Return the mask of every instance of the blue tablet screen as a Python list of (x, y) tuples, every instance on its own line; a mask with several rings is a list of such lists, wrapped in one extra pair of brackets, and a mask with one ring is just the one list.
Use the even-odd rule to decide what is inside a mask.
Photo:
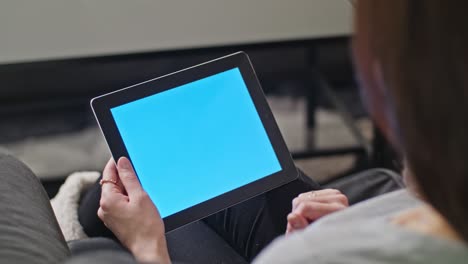
[(162, 217), (165, 217), (282, 170), (279, 162), (253, 103), (239, 69), (235, 68), (154, 95), (112, 108), (111, 112), (135, 169), (143, 187), (158, 208)]

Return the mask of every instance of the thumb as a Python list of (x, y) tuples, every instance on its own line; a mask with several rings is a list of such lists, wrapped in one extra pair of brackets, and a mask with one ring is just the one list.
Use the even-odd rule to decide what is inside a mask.
[(290, 231), (300, 230), (306, 228), (309, 224), (307, 220), (303, 217), (300, 215), (296, 213), (290, 213), (287, 217), (288, 224), (290, 225), (291, 229)]
[(120, 179), (129, 197), (133, 196), (133, 195), (142, 191), (144, 191), (143, 190), (134, 170), (128, 158), (124, 157), (120, 157), (117, 163), (117, 168)]

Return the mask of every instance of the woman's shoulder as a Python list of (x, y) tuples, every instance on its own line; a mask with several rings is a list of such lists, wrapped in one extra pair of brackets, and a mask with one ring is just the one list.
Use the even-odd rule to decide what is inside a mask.
[(430, 263), (436, 260), (441, 263), (449, 263), (448, 259), (456, 260), (468, 257), (468, 251), (464, 245), (452, 244), (447, 241), (440, 241), (407, 231), (391, 225), (387, 220), (389, 216), (401, 210), (408, 209), (420, 203), (405, 191), (397, 191), (354, 206), (346, 210), (329, 216), (313, 224), (303, 232), (299, 232), (276, 240), (257, 258), (255, 263), (373, 263)]

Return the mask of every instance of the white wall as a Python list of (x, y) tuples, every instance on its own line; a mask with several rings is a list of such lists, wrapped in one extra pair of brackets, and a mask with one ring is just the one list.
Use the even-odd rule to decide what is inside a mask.
[(0, 0), (0, 64), (58, 58), (64, 58), (163, 50), (231, 44), (252, 43), (283, 40), (307, 39), (351, 34), (351, 6), (344, 0), (167, 0)]

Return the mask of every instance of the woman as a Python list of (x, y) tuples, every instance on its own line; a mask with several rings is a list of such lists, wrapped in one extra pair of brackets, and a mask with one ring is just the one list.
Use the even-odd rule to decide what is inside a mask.
[[(332, 199), (327, 198), (327, 208), (337, 212), (308, 225), (314, 214), (328, 212), (323, 205), (312, 210), (306, 210), (304, 204), (312, 198), (320, 200), (323, 193), (308, 193), (297, 198), (288, 219), (289, 235), (278, 239), (255, 259), (255, 263), (444, 263), (463, 263), (468, 257), (468, 225), (465, 218), (468, 213), (464, 192), (467, 186), (468, 134), (467, 118), (468, 96), (468, 80), (465, 76), (468, 60), (465, 48), (468, 44), (468, 30), (463, 25), (467, 3), (460, 1), (421, 0), (417, 1), (396, 0), (388, 1), (360, 0), (357, 7), (356, 32), (353, 45), (356, 65), (364, 98), (375, 121), (387, 137), (407, 159), (406, 179), (411, 188), (379, 197), (344, 210), (345, 203), (340, 194), (334, 193)], [(116, 165), (110, 161), (104, 170), (102, 190), (98, 215), (120, 241), (141, 262), (170, 263), (163, 223), (156, 208), (141, 187), (127, 158), (120, 158)], [(51, 263), (65, 260), (68, 251), (49, 206), (45, 208), (47, 201), (35, 178), (29, 177), (5, 177), (0, 185), (1, 208), (10, 214), (0, 217), (1, 246), (0, 253), (2, 259), (21, 262), (26, 251), (37, 258), (47, 255)], [(24, 175), (31, 174), (16, 162), (0, 155), (0, 174), (13, 174), (19, 168)], [(5, 186), (17, 188), (23, 192), (20, 199), (12, 198)], [(39, 229), (34, 226), (35, 221), (47, 222), (46, 228)], [(35, 239), (35, 243), (22, 246), (26, 238)], [(101, 255), (94, 255), (93, 262), (99, 263)], [(22, 207), (27, 204), (34, 207), (25, 212)], [(52, 254), (44, 254), (45, 250), (52, 250)], [(27, 224), (18, 225), (19, 220)]]
[[(357, 4), (356, 29), (353, 46), (355, 61), (364, 98), (374, 119), (386, 136), (407, 160), (406, 179), (411, 187), (411, 193), (418, 196), (420, 200), (413, 198), (405, 191), (388, 195), (333, 215), (315, 223), (302, 232), (279, 239), (256, 259), (255, 263), (288, 262), (398, 263), (427, 263), (431, 262), (462, 263), (468, 256), (468, 249), (465, 242), (468, 238), (468, 208), (464, 193), (468, 183), (468, 122), (467, 118), (468, 106), (468, 55), (468, 28), (464, 27), (467, 2), (430, 0), (420, 1), (392, 0), (388, 1), (359, 0)], [(120, 178), (129, 196), (124, 195), (122, 186), (107, 184), (103, 186), (99, 216), (121, 241), (140, 261), (170, 262), (164, 235), (164, 226), (157, 211), (139, 185), (127, 159), (121, 157), (116, 168), (110, 162), (103, 176), (109, 180)], [(131, 218), (132, 214), (146, 215), (136, 222)]]

